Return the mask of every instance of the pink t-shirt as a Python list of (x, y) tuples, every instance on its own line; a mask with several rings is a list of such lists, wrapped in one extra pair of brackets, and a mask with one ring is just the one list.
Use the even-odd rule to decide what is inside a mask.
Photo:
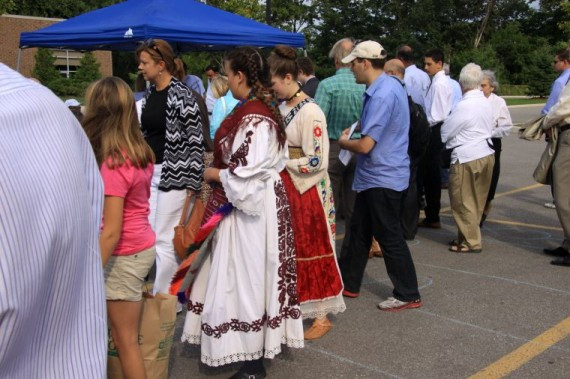
[(113, 255), (132, 255), (142, 251), (151, 247), (155, 244), (155, 234), (151, 227), (148, 219), (150, 211), (149, 203), (151, 180), (154, 168), (153, 164), (149, 164), (146, 168), (136, 168), (127, 160), (122, 166), (111, 169), (104, 163), (101, 168), (101, 173), (104, 185), (104, 190), (105, 196), (114, 196), (124, 198), (123, 218), (121, 234), (119, 241), (116, 246)]

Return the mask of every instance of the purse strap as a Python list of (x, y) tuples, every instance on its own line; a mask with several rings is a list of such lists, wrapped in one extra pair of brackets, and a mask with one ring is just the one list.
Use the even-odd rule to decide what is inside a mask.
[(183, 208), (180, 218), (179, 224), (177, 225), (184, 226), (189, 216), (188, 213), (192, 197), (196, 197), (196, 193), (193, 191), (188, 191), (187, 196), (186, 196)]

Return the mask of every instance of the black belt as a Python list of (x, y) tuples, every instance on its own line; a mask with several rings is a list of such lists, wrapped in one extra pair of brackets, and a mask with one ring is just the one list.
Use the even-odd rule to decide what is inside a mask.
[(560, 133), (564, 132), (565, 131), (570, 129), (570, 124), (567, 124), (562, 126), (558, 129), (560, 129)]

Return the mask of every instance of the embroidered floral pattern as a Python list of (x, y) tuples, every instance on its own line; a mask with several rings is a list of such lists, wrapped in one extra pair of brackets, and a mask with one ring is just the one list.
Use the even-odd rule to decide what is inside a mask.
[(229, 169), (233, 175), (235, 169), (239, 166), (247, 166), (247, 160), (246, 158), (249, 152), (249, 146), (252, 140), (253, 131), (251, 130), (246, 132), (245, 140), (237, 150), (232, 154), (230, 158)]
[(193, 302), (192, 300), (188, 300), (187, 310), (197, 315), (201, 315), (201, 314), (203, 311), (204, 304), (199, 302)]
[(334, 204), (334, 200), (332, 188), (330, 181), (331, 180), (327, 181), (325, 177), (319, 182), (318, 187), (321, 193), (321, 198), (324, 210), (331, 230), (333, 241), (335, 240), (336, 226), (336, 214)]
[(315, 155), (308, 157), (308, 164), (298, 166), (301, 173), (311, 173), (319, 170), (322, 162), (322, 137), (322, 125), (320, 121), (314, 119), (313, 124), (313, 143)]
[[(279, 278), (278, 284), (280, 309), (282, 315), (285, 306), (299, 306), (297, 290), (297, 268), (294, 245), (293, 229), (291, 223), (292, 218), (290, 212), (286, 191), (282, 181), (276, 181), (274, 186), (275, 190), (277, 206), (278, 234), (279, 262), (278, 274)], [(296, 318), (292, 313), (292, 318)]]

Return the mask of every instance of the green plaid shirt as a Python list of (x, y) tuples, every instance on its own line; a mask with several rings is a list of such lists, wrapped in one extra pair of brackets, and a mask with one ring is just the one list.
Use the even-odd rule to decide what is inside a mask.
[(349, 127), (359, 119), (363, 104), (363, 96), (365, 89), (365, 85), (357, 84), (353, 74), (349, 68), (341, 68), (337, 70), (335, 75), (323, 80), (319, 84), (315, 97), (316, 101), (326, 116), (328, 133), (329, 138), (335, 140), (339, 139), (343, 130)]

